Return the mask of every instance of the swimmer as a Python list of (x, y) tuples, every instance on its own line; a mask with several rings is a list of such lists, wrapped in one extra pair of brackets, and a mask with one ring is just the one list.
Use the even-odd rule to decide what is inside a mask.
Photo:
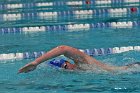
[(38, 65), (43, 62), (56, 57), (62, 55), (63, 55), (68, 58), (74, 61), (74, 64), (71, 64), (69, 61), (65, 60), (61, 60), (59, 61), (60, 63), (57, 62), (57, 65), (54, 61), (54, 64), (53, 62), (50, 64), (66, 69), (73, 70), (81, 68), (80, 66), (79, 68), (79, 64), (84, 64), (95, 65), (93, 66), (101, 69), (107, 71), (113, 72), (119, 70), (125, 70), (131, 65), (126, 66), (128, 65), (124, 66), (113, 66), (102, 63), (99, 61), (79, 50), (75, 48), (68, 46), (62, 45), (60, 46), (59, 46), (49, 51), (43, 55), (39, 57), (35, 60), (32, 62), (27, 64), (18, 71), (20, 73), (25, 73), (35, 70)]

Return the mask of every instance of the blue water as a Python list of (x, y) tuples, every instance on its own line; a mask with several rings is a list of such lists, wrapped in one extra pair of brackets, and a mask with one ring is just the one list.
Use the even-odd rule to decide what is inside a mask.
[[(0, 93), (74, 93), (72, 92), (78, 93), (82, 92), (83, 93), (95, 93), (99, 92), (104, 93), (140, 93), (140, 73), (131, 73), (131, 72), (115, 74), (116, 73), (107, 73), (87, 71), (69, 71), (61, 69), (56, 69), (49, 66), (43, 63), (39, 65), (35, 71), (25, 74), (17, 74), (18, 69), (23, 66), (27, 63), (32, 61), (35, 59), (26, 59), (22, 60), (16, 60), (0, 61)], [(125, 29), (115, 29), (107, 28), (105, 29), (94, 29), (90, 31), (65, 32), (61, 31), (59, 32), (42, 32), (28, 33), (14, 34), (10, 34), (0, 35), (0, 54), (5, 53), (15, 52), (36, 51), (40, 51), (44, 50), (47, 51), (59, 45), (67, 45), (81, 49), (102, 48), (128, 46), (134, 46), (139, 45), (140, 36), (139, 28)], [(140, 61), (140, 52), (133, 51), (129, 51), (124, 53), (104, 56), (98, 56), (94, 57), (104, 63), (119, 66), (124, 65), (138, 61)]]
[[(35, 71), (25, 74), (17, 74), (19, 68), (30, 62), (35, 59), (25, 59), (23, 60), (10, 60), (0, 61), (0, 93), (81, 93), (79, 92), (86, 93), (95, 93), (99, 92), (104, 93), (140, 93), (140, 74), (136, 73), (126, 72), (114, 73), (86, 71), (71, 71), (60, 69), (56, 69), (52, 67), (48, 66), (44, 63), (40, 64)], [(57, 46), (62, 45), (68, 45), (77, 48), (81, 49), (104, 48), (109, 48), (127, 46), (135, 46), (139, 45), (140, 35), (139, 28), (125, 29), (120, 29), (104, 28), (102, 29), (93, 29), (89, 31), (76, 31), (72, 32), (60, 31), (38, 32), (34, 32), (30, 33), (26, 32), (14, 34), (15, 33), (5, 34), (0, 33), (0, 54), (7, 53), (27, 52), (38, 51), (47, 51)], [(2, 17), (0, 20), (0, 27), (24, 27), (48, 25), (55, 25), (75, 23), (93, 23), (105, 21), (124, 21), (122, 20), (131, 21), (137, 21), (138, 15), (130, 14), (126, 18), (122, 17), (115, 18), (103, 13), (99, 15), (97, 14), (85, 16), (76, 16), (72, 15), (66, 16), (60, 16), (56, 18), (40, 19), (39, 17), (35, 18), (29, 17), (14, 21), (3, 21)], [(104, 63), (112, 65), (120, 66), (140, 61), (140, 52), (136, 51), (130, 51), (124, 53), (102, 56), (96, 56), (95, 58), (99, 60)], [(1, 15), (8, 13), (12, 14), (15, 13), (31, 13), (51, 11), (55, 11), (59, 12), (81, 10), (87, 10), (87, 5), (77, 6), (62, 6), (46, 7), (41, 8), (37, 7), (33, 7), (29, 8), (28, 6), (23, 8), (15, 9), (1, 9), (0, 12)], [(1, 4), (24, 3), (32, 3), (40, 2), (40, 0), (36, 0), (33, 1), (29, 0), (1, 0)], [(129, 7), (117, 4), (119, 3), (114, 3), (113, 7)], [(89, 9), (98, 9), (96, 5), (91, 5)], [(49, 0), (51, 2), (60, 2), (56, 0)], [(68, 2), (65, 0), (61, 0), (61, 2)], [(41, 0), (42, 3), (47, 0)], [(111, 8), (107, 6), (106, 9)]]

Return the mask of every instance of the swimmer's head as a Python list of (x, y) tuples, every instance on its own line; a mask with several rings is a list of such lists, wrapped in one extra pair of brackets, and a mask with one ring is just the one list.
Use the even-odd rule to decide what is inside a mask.
[(48, 63), (52, 64), (51, 65), (61, 68), (70, 69), (74, 69), (75, 67), (76, 66), (72, 64), (66, 60), (62, 59), (54, 59)]

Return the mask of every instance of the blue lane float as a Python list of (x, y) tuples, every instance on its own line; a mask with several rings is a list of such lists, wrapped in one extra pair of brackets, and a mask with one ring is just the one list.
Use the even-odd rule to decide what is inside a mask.
[[(128, 46), (126, 47), (121, 47), (107, 48), (100, 48), (96, 49), (98, 48), (90, 49), (78, 49), (81, 51), (91, 56), (98, 56), (109, 55), (113, 54), (126, 52), (129, 51), (140, 51), (140, 46)], [(0, 60), (11, 60), (26, 59), (33, 59), (38, 57), (46, 53), (44, 52), (46, 51), (41, 51), (37, 52), (30, 52), (16, 53), (11, 53), (5, 54), (7, 53), (1, 54), (0, 55)]]
[(43, 1), (34, 3), (32, 2), (26, 2), (24, 3), (23, 1), (22, 5), (20, 2), (14, 3), (11, 2), (7, 3), (2, 2), (0, 5), (0, 9), (2, 10), (7, 9), (16, 9), (21, 8), (26, 9), (37, 7), (46, 7), (61, 6), (73, 6), (71, 7), (78, 6), (91, 5), (97, 7), (104, 7), (119, 6), (131, 6), (135, 7), (133, 6), (138, 6), (140, 5), (139, 0), (92, 0), (88, 1), (83, 0), (79, 1), (59, 1), (49, 2)]
[(117, 8), (101, 9), (85, 10), (76, 10), (60, 11), (52, 11), (54, 12), (46, 11), (41, 11), (43, 10), (39, 11), (33, 10), (32, 12), (22, 13), (12, 13), (4, 14), (0, 14), (0, 21), (16, 21), (24, 19), (45, 19), (43, 20), (50, 19), (57, 19), (62, 17), (63, 16), (67, 17), (71, 17), (79, 19), (88, 18), (113, 18), (126, 17), (130, 18), (131, 16), (136, 17), (140, 16), (139, 15), (140, 8), (136, 7), (134, 8)]
[(133, 21), (129, 21), (127, 22), (112, 22), (102, 23), (104, 22), (98, 23), (90, 23), (92, 24), (87, 23), (83, 24), (75, 24), (59, 25), (52, 25), (42, 26), (26, 27), (15, 27), (7, 28), (9, 27), (4, 28), (0, 28), (0, 33), (2, 34), (11, 33), (15, 33), (30, 32), (38, 32), (53, 31), (69, 31), (67, 32), (71, 31), (75, 31), (86, 30), (88, 31), (95, 28), (130, 28), (140, 26), (140, 21), (135, 21), (131, 22)]

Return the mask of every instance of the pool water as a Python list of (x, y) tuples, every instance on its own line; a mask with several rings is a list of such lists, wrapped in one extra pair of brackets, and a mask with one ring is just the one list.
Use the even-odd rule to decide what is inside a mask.
[[(0, 61), (0, 93), (74, 93), (72, 92), (78, 93), (82, 92), (83, 93), (95, 93), (99, 92), (104, 93), (140, 93), (140, 76), (139, 72), (135, 73), (128, 72), (126, 73), (112, 73), (104, 72), (82, 71), (70, 71), (62, 69), (57, 69), (49, 66), (44, 63), (40, 64), (35, 71), (25, 74), (17, 74), (19, 68), (23, 66), (27, 63), (32, 61), (35, 59), (26, 59), (22, 60), (8, 60)], [(0, 35), (0, 53), (11, 53), (31, 51), (47, 51), (57, 46), (62, 45), (67, 45), (81, 49), (103, 48), (129, 46), (135, 46), (139, 45), (140, 36), (139, 28), (120, 29), (106, 28), (104, 29), (94, 29), (90, 31), (62, 32), (64, 31), (56, 32), (42, 32), (14, 34), (10, 34)], [(104, 63), (118, 66), (125, 65), (131, 63), (140, 61), (140, 51), (129, 51), (123, 53), (110, 55), (100, 56), (96, 56), (94, 57)]]

